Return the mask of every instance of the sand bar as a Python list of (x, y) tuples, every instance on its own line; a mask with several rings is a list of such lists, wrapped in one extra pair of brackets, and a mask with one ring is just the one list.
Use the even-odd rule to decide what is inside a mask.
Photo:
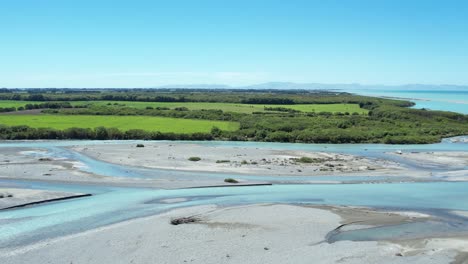
[[(262, 205), (256, 205), (219, 208), (212, 206), (205, 206), (185, 208), (146, 218), (132, 220), (86, 232), (39, 243), (28, 247), (0, 251), (0, 260), (4, 263), (24, 263), (34, 258), (38, 263), (218, 263), (437, 263), (449, 263), (461, 253), (450, 247), (454, 244), (460, 250), (459, 239), (455, 242), (446, 238), (443, 245), (439, 240), (429, 243), (409, 243), (405, 245), (387, 242), (358, 242), (342, 241), (331, 244), (324, 241), (326, 234), (347, 220), (334, 211), (322, 209), (288, 205)], [(183, 216), (196, 216), (202, 221), (195, 223), (174, 226), (170, 224), (171, 219)], [(374, 217), (375, 211), (369, 216)]]

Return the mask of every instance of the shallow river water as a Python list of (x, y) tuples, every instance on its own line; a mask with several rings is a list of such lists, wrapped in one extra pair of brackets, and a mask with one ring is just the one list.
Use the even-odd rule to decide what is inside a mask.
[[(0, 248), (23, 245), (49, 238), (71, 234), (126, 220), (155, 214), (176, 208), (209, 204), (214, 204), (222, 206), (259, 203), (279, 203), (331, 205), (365, 206), (382, 209), (423, 212), (436, 216), (437, 220), (329, 234), (329, 241), (346, 240), (374, 240), (412, 238), (453, 233), (468, 232), (468, 221), (463, 217), (452, 214), (452, 211), (468, 211), (468, 182), (443, 182), (436, 179), (432, 182), (394, 182), (381, 178), (377, 184), (370, 184), (369, 177), (347, 177), (347, 184), (275, 184), (271, 186), (259, 186), (224, 188), (218, 187), (168, 190), (145, 188), (129, 188), (7, 180), (0, 180), (0, 186), (9, 186), (52, 190), (91, 193), (93, 196), (0, 212)], [(195, 174), (200, 177), (226, 177), (226, 174), (212, 173), (208, 174), (147, 169), (116, 165), (96, 160), (65, 148), (67, 146), (93, 144), (120, 144), (114, 141), (61, 141), (57, 142), (1, 142), (0, 147), (31, 147), (43, 149), (47, 151), (35, 155), (46, 155), (79, 161), (83, 165), (82, 169), (96, 174), (119, 177), (174, 177), (180, 180)], [(403, 146), (391, 145), (365, 144), (354, 145), (257, 143), (241, 142), (191, 142), (196, 144), (315, 151), (326, 151), (361, 155), (372, 158), (387, 158), (401, 162), (406, 166), (426, 170), (445, 170), (401, 160), (397, 155), (385, 154), (396, 150), (411, 151), (467, 151), (468, 143), (453, 143), (445, 139), (442, 143), (427, 145), (407, 145)], [(312, 177), (318, 181), (335, 181), (340, 176), (328, 177)], [(273, 177), (251, 175), (242, 177), (248, 179), (273, 179)], [(175, 203), (165, 203), (164, 200), (170, 198), (186, 198)], [(293, 177), (297, 182), (305, 177)]]

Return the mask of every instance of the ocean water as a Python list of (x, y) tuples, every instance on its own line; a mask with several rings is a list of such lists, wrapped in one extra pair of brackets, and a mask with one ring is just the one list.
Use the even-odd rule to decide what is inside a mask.
[(468, 89), (450, 90), (427, 90), (405, 89), (358, 89), (346, 91), (349, 92), (364, 95), (383, 97), (403, 98), (414, 102), (417, 104), (413, 108), (424, 108), (434, 110), (440, 110), (456, 112), (466, 114), (468, 114)]

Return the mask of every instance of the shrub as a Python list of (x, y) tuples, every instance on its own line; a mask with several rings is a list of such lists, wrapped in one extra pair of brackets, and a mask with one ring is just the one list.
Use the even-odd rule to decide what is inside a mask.
[(230, 163), (230, 160), (217, 160), (216, 163)]
[(295, 159), (295, 161), (302, 163), (312, 163), (316, 161), (316, 160), (309, 157), (302, 157), (298, 159)]
[(177, 107), (175, 108), (174, 109), (174, 110), (179, 111), (188, 111), (190, 110), (186, 107)]
[(190, 161), (195, 161), (193, 162), (199, 161), (202, 159), (199, 157), (191, 157), (187, 159)]
[(145, 146), (142, 144), (137, 144), (136, 147), (141, 148)]
[(224, 182), (229, 183), (240, 183), (238, 181), (232, 178), (226, 178), (224, 181)]

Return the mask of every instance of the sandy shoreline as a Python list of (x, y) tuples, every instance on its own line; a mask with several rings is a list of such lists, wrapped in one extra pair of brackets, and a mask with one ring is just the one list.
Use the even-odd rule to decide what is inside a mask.
[[(259, 204), (255, 205), (220, 208), (213, 206), (202, 206), (179, 209), (159, 215), (128, 221), (74, 235), (54, 239), (30, 246), (0, 252), (1, 263), (24, 263), (34, 258), (37, 263), (196, 263), (409, 263), (449, 263), (459, 255), (459, 251), (468, 245), (463, 239), (430, 239), (407, 242), (406, 244), (386, 242), (361, 242), (341, 241), (330, 244), (324, 241), (326, 234), (341, 224), (358, 219), (369, 220), (368, 224), (396, 223), (407, 220), (408, 216), (378, 212), (369, 209), (329, 207), (317, 208), (278, 204)], [(197, 215), (202, 222), (175, 226), (169, 223), (172, 218)]]

